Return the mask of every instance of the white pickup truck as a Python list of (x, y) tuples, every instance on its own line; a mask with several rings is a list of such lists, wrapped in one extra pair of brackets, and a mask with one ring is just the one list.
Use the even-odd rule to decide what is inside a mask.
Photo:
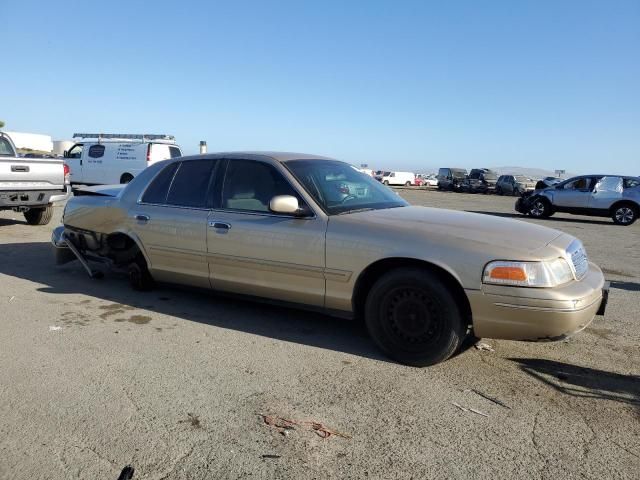
[(32, 225), (45, 225), (49, 223), (53, 214), (53, 203), (66, 200), (71, 194), (68, 168), (61, 159), (49, 159), (19, 158), (13, 143), (8, 136), (0, 132), (0, 210), (12, 210), (23, 213), (27, 222)]

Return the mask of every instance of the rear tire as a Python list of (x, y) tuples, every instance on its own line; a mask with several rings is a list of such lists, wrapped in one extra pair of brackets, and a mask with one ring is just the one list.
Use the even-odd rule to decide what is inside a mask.
[(127, 184), (131, 181), (132, 181), (134, 177), (130, 174), (129, 173), (125, 173), (121, 176), (120, 180), (120, 184)]
[(48, 205), (47, 207), (41, 208), (32, 208), (23, 213), (26, 220), (29, 225), (47, 225), (51, 221), (53, 214), (54, 209), (52, 205)]
[(382, 183), (387, 186), (389, 185), (389, 181), (387, 180), (386, 180)]
[(411, 186), (411, 182), (410, 181), (406, 181), (408, 182), (405, 182), (405, 186), (407, 187)]
[(638, 209), (635, 205), (628, 203), (621, 203), (613, 207), (611, 217), (614, 223), (618, 225), (627, 226), (633, 224), (636, 220), (639, 214)]
[(129, 281), (132, 288), (137, 291), (149, 291), (154, 287), (155, 283), (148, 269), (146, 261), (141, 253), (138, 253), (133, 263), (129, 267), (128, 271)]
[(374, 341), (383, 352), (391, 358), (401, 363), (418, 367), (428, 366), (444, 361), (454, 354), (464, 340), (466, 332), (458, 304), (452, 293), (435, 274), (427, 270), (416, 268), (404, 268), (387, 273), (376, 282), (368, 294), (365, 306), (365, 320), (369, 333)]

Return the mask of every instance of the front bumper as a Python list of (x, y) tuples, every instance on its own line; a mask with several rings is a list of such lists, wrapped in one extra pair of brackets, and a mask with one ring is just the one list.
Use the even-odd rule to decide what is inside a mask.
[(472, 312), (474, 334), (478, 337), (527, 341), (547, 341), (560, 340), (581, 331), (588, 326), (596, 314), (604, 315), (608, 296), (608, 286), (600, 269), (595, 264), (590, 263), (589, 271), (583, 279), (557, 288), (525, 288), (490, 285), (483, 285), (482, 290), (467, 290)]

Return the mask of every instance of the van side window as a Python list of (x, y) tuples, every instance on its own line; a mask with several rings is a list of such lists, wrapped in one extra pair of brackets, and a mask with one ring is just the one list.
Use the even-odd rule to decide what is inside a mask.
[(158, 204), (165, 204), (169, 188), (173, 179), (176, 170), (178, 166), (178, 163), (172, 163), (166, 167), (158, 174), (156, 176), (146, 190), (141, 201), (145, 203)]
[(207, 194), (212, 172), (217, 160), (208, 159), (206, 160), (200, 160), (186, 161), (181, 163), (170, 187), (166, 203), (170, 205), (199, 208), (203, 208), (207, 207)]
[(170, 158), (175, 158), (180, 157), (182, 156), (181, 152), (179, 148), (174, 146), (169, 146)]
[(100, 158), (104, 156), (105, 149), (104, 145), (97, 144), (99, 145), (94, 145), (90, 146), (88, 153), (88, 156), (92, 158)]
[(83, 145), (84, 144), (77, 144), (71, 148), (68, 152), (68, 158), (79, 159), (82, 157)]

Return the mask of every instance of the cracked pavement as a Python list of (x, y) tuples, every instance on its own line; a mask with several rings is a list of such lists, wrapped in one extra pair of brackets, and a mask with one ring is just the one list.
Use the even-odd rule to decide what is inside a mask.
[[(496, 351), (469, 349), (449, 361), (426, 370), (407, 367), (385, 360), (370, 342), (360, 324), (304, 312), (164, 286), (147, 293), (132, 292), (123, 277), (110, 273), (102, 280), (90, 281), (77, 263), (54, 267), (48, 245), (51, 228), (60, 220), (60, 207), (50, 227), (28, 227), (16, 213), (0, 211), (0, 479), (115, 479), (126, 464), (135, 467), (134, 479), (351, 478), (635, 479), (640, 469), (640, 224), (617, 228), (607, 219), (558, 215), (541, 223), (578, 236), (612, 283), (608, 314), (568, 341), (542, 344), (486, 340)], [(409, 190), (399, 191), (411, 203), (512, 216), (514, 198)], [(295, 428), (284, 433), (263, 423), (261, 414), (301, 421), (314, 421), (353, 438), (330, 437), (325, 440), (309, 429)], [(475, 393), (474, 389), (505, 404), (509, 409)]]

